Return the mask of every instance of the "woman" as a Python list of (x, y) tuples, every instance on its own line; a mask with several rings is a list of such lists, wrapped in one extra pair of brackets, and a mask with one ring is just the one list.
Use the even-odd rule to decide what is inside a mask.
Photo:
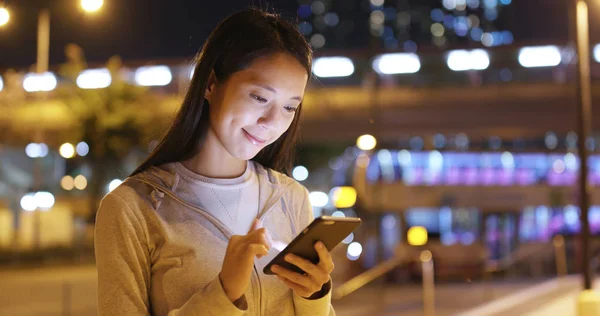
[(277, 251), (270, 248), (276, 240), (288, 243), (314, 219), (306, 188), (279, 172), (291, 166), (297, 135), (302, 99), (311, 71), (312, 51), (295, 26), (278, 16), (253, 9), (249, 9), (232, 15), (220, 23), (212, 33), (199, 53), (193, 78), (182, 106), (170, 128), (155, 150), (127, 180), (103, 199), (97, 215), (95, 243), (99, 282), (99, 315), (335, 315), (330, 303), (333, 262), (327, 250), (315, 245), (321, 261), (317, 265), (292, 255), (288, 261), (307, 272), (302, 275), (281, 268), (274, 270), (278, 276), (263, 275), (262, 270)]

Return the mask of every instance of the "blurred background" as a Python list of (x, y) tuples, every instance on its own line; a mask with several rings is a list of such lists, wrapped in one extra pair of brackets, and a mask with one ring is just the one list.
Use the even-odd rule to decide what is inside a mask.
[[(234, 0), (223, 1), (95, 0), (0, 0), (0, 315), (96, 315), (96, 279), (93, 249), (94, 216), (100, 199), (123, 181), (151, 151), (177, 109), (192, 76), (192, 59), (218, 21), (237, 10), (253, 5), (274, 10), (295, 21), (314, 49), (313, 75), (304, 99), (302, 138), (292, 176), (308, 188), (315, 215), (359, 216), (364, 224), (333, 251), (336, 262), (334, 304), (338, 315), (575, 315), (574, 298), (581, 288), (582, 266), (596, 271), (600, 244), (600, 128), (581, 138), (577, 123), (578, 100), (575, 1), (491, 0)], [(600, 1), (589, 1), (591, 98), (599, 104), (600, 88)], [(587, 177), (591, 204), (588, 213), (590, 234), (582, 234), (578, 179), (581, 165), (577, 146), (584, 146), (589, 151)], [(600, 110), (588, 117), (594, 127), (600, 123)], [(583, 256), (582, 238), (588, 239), (590, 256)]]

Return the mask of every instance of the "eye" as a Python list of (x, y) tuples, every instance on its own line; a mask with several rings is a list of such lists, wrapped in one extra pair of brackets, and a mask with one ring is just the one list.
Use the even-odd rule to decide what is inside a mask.
[(284, 108), (287, 112), (292, 113), (296, 112), (298, 108), (293, 106), (285, 106)]
[(256, 101), (260, 103), (266, 103), (268, 100), (260, 96), (254, 94), (250, 94), (251, 98), (252, 98)]

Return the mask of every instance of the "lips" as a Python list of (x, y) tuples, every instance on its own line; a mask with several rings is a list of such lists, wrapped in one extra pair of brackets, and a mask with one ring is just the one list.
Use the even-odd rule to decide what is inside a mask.
[(245, 130), (243, 129), (242, 129), (245, 136), (250, 142), (251, 143), (256, 146), (263, 146), (267, 141), (260, 138), (251, 134)]

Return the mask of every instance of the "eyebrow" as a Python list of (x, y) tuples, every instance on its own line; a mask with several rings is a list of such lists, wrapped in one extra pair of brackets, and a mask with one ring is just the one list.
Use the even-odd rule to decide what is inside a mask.
[[(275, 93), (277, 93), (276, 89), (273, 88), (267, 85), (263, 84), (255, 83), (254, 85), (261, 87)], [(300, 102), (302, 101), (302, 98), (300, 96), (296, 96), (289, 99), (291, 99), (296, 100)]]

